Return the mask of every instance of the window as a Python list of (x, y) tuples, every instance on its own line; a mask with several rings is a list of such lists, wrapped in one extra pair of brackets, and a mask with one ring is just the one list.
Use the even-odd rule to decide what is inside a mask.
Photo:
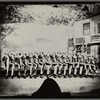
[(83, 34), (85, 35), (89, 35), (90, 33), (90, 23), (86, 23), (84, 24), (83, 25)]
[(100, 23), (98, 23), (98, 33), (100, 33)]

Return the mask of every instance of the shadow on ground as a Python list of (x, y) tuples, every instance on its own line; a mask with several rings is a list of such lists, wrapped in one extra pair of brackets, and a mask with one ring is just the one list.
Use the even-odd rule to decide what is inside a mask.
[(33, 92), (31, 96), (23, 95), (19, 95), (8, 97), (1, 97), (4, 98), (100, 98), (100, 89), (93, 90), (88, 92), (82, 93), (73, 93), (73, 94), (69, 92), (64, 92), (62, 93), (58, 84), (52, 79), (49, 78), (45, 80), (44, 81), (43, 83), (38, 90), (34, 93)]

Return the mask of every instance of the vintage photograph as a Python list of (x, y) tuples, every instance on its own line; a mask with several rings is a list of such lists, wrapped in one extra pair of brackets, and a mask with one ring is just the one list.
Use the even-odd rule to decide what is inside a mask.
[(87, 3), (46, 3), (43, 4), (39, 3), (0, 3), (0, 97), (23, 98), (100, 98), (100, 3), (92, 3)]

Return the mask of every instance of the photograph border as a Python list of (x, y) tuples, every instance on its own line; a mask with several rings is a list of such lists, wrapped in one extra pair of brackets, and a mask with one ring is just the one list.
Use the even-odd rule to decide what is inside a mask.
[[(82, 3), (86, 3), (84, 4), (89, 3), (100, 3), (100, 0), (0, 0), (0, 3), (5, 4), (67, 4)], [(3, 100), (1, 99), (6, 100), (11, 99), (15, 100), (22, 99), (20, 100), (29, 99), (27, 100), (35, 99), (39, 100), (42, 99), (50, 100), (49, 99), (56, 100), (60, 99), (59, 100), (65, 99), (72, 100), (74, 99), (75, 100), (79, 99), (82, 100), (86, 99), (85, 100), (93, 99), (92, 100), (100, 99), (100, 96), (95, 98), (94, 96), (94, 98), (88, 97), (90, 98), (84, 97), (83, 97), (79, 98), (81, 97), (77, 98), (72, 97), (74, 98), (70, 97), (72, 98), (46, 98), (48, 99), (44, 98), (35, 98), (27, 97), (19, 98), (21, 97), (16, 97), (12, 98), (14, 97), (10, 97), (4, 96), (5, 97), (1, 96), (3, 97), (0, 96), (0, 100)]]

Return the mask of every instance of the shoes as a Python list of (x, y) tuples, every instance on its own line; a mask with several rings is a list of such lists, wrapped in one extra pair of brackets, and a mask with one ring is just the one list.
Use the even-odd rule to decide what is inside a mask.
[(77, 77), (77, 75), (74, 75), (72, 76)]
[(6, 76), (6, 80), (8, 77), (9, 76)]
[(88, 78), (90, 76), (86, 75), (85, 74), (85, 78)]
[(26, 75), (24, 73), (23, 77), (26, 78)]
[(49, 78), (49, 75), (47, 75), (47, 78)]
[(43, 75), (40, 75), (40, 78), (43, 78)]
[(64, 74), (64, 78), (67, 78), (66, 74), (65, 76)]
[(20, 76), (22, 75), (18, 75), (18, 78), (22, 77)]
[(67, 76), (70, 78), (73, 76), (69, 75)]
[(54, 74), (53, 77), (56, 78), (57, 78), (57, 75)]
[(37, 78), (36, 74), (35, 76), (34, 74), (34, 78)]
[(11, 76), (12, 80), (14, 76), (12, 74)]
[(8, 78), (8, 74), (6, 74), (6, 80)]
[(30, 75), (30, 78), (32, 78), (32, 75)]
[(80, 78), (84, 77), (82, 76), (84, 75), (79, 75)]
[(61, 75), (58, 75), (59, 78), (61, 78)]

